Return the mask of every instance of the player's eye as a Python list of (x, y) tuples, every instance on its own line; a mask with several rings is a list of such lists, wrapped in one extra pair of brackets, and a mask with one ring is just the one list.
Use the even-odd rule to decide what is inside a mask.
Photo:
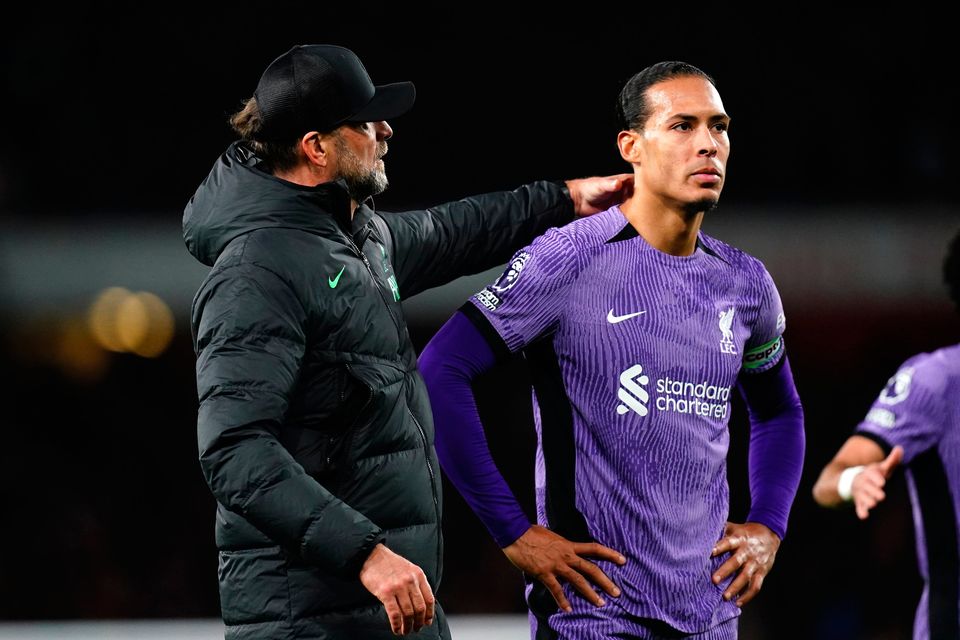
[(677, 130), (684, 131), (688, 131), (692, 129), (690, 123), (683, 121), (685, 122), (678, 122), (677, 124), (673, 125), (672, 129)]

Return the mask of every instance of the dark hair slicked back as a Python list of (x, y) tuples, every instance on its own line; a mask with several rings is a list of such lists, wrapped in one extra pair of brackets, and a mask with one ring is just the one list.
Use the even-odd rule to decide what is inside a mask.
[(688, 63), (680, 61), (662, 61), (649, 66), (637, 73), (626, 82), (620, 93), (617, 105), (618, 122), (622, 130), (642, 130), (646, 121), (650, 115), (650, 106), (647, 100), (646, 91), (651, 86), (670, 79), (681, 77), (700, 77), (708, 81), (715, 86), (715, 81), (711, 76), (698, 68)]

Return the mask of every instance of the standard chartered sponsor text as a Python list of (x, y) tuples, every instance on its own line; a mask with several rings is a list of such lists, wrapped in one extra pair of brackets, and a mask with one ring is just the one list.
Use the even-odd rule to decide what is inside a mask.
[(698, 383), (694, 383), (666, 377), (657, 379), (656, 384), (657, 396), (655, 402), (656, 408), (661, 411), (671, 411), (721, 419), (726, 417), (731, 387), (725, 387), (709, 384), (705, 381)]

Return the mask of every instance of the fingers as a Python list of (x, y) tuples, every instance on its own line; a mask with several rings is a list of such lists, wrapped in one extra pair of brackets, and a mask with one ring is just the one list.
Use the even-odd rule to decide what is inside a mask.
[(743, 565), (734, 580), (728, 585), (723, 594), (723, 599), (729, 601), (746, 588), (757, 568), (755, 563), (750, 562)]
[[(423, 628), (425, 622), (426, 608), (426, 603), (422, 593), (418, 586), (410, 591), (410, 598), (412, 609), (412, 631), (416, 632)], [(408, 626), (408, 631), (411, 629)]]
[(605, 601), (595, 592), (591, 586), (583, 576), (583, 575), (572, 569), (566, 568), (558, 570), (557, 574), (568, 582), (585, 598), (594, 605), (599, 607), (604, 605)]
[(623, 555), (616, 551), (598, 543), (572, 543), (573, 550), (578, 556), (585, 557), (593, 557), (613, 562), (620, 565), (625, 564), (626, 559)]
[(714, 573), (712, 577), (714, 584), (718, 584), (731, 575), (741, 566), (742, 561), (737, 555), (733, 555), (724, 562)]
[(429, 584), (424, 576), (421, 582), (421, 591), (425, 603), (424, 626), (429, 626), (433, 623), (435, 612), (435, 597)]
[(411, 591), (405, 591), (398, 594), (397, 598), (402, 616), (402, 627), (401, 634), (404, 635), (413, 631), (416, 608), (413, 602)]
[(548, 575), (541, 578), (541, 581), (547, 588), (560, 608), (567, 612), (571, 612), (572, 608), (564, 593), (560, 584), (552, 575)]
[(713, 583), (719, 584), (730, 576), (737, 574), (724, 591), (723, 598), (728, 601), (736, 598), (736, 606), (742, 606), (752, 600), (760, 590), (765, 576), (769, 571), (773, 564), (778, 544), (771, 544), (779, 541), (775, 534), (762, 524), (748, 523), (741, 525), (728, 522), (723, 536), (714, 547), (711, 555), (714, 557), (723, 553), (732, 552), (730, 557), (725, 560), (712, 576)]
[(726, 577), (739, 569), (735, 578), (725, 589), (722, 597), (728, 601), (737, 598), (735, 603), (739, 608), (753, 599), (761, 589), (768, 567), (765, 568), (762, 564), (751, 559), (747, 559), (744, 554), (737, 554), (725, 562), (713, 575), (714, 583), (719, 584)]
[(899, 445), (894, 447), (890, 454), (880, 463), (879, 467), (885, 478), (889, 478), (902, 461), (903, 457), (903, 448)]
[(360, 571), (360, 580), (364, 587), (382, 603), (392, 631), (396, 635), (403, 635), (420, 630), (423, 626), (432, 624), (434, 616), (435, 600), (430, 586), (422, 569), (379, 543), (371, 552)]
[(762, 587), (764, 575), (759, 572), (757, 572), (750, 580), (747, 590), (742, 593), (735, 603), (738, 607), (742, 607), (753, 599), (759, 592)]
[(857, 496), (854, 501), (856, 513), (859, 519), (864, 520), (869, 517), (869, 511), (876, 507), (879, 501), (871, 497), (865, 496)]
[[(580, 558), (575, 569), (586, 576), (592, 582), (602, 588), (605, 592), (614, 597), (618, 597), (621, 593), (620, 590), (598, 566), (586, 560)], [(597, 606), (602, 606), (602, 602)]]
[(399, 604), (395, 597), (394, 599), (383, 602), (390, 624), (392, 632), (396, 635), (403, 635), (403, 616)]
[(886, 476), (877, 469), (869, 468), (859, 474), (854, 480), (852, 491), (855, 508), (858, 518), (864, 521), (869, 515), (869, 511), (885, 499), (884, 487), (886, 482)]
[(715, 557), (722, 554), (737, 548), (742, 544), (743, 538), (739, 536), (730, 535), (731, 531), (730, 527), (728, 525), (724, 537), (720, 539), (714, 547), (711, 553), (711, 557)]
[(543, 527), (532, 525), (519, 539), (502, 550), (515, 566), (539, 580), (549, 590), (560, 607), (568, 611), (572, 610), (561, 586), (561, 582), (568, 582), (578, 594), (595, 606), (605, 606), (605, 601), (599, 589), (613, 597), (618, 597), (622, 592), (600, 567), (582, 556), (601, 558), (622, 566), (627, 559), (618, 552), (598, 543), (575, 543)]

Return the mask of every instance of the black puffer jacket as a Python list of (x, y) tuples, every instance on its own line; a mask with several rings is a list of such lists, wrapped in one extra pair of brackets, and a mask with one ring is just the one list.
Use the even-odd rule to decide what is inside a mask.
[[(361, 585), (357, 572), (378, 541), (421, 567), (436, 592), (442, 569), (440, 470), (434, 449), (431, 408), (402, 313), (400, 298), (507, 261), (511, 254), (541, 232), (572, 219), (572, 202), (559, 185), (542, 181), (510, 192), (479, 196), (421, 211), (378, 215), (365, 203), (350, 221), (348, 194), (340, 182), (307, 189), (257, 170), (258, 160), (236, 142), (221, 156), (186, 208), (183, 221), (186, 246), (198, 260), (213, 267), (194, 299), (192, 316), (199, 400), (198, 435), (201, 468), (218, 504), (216, 525), (221, 603), (227, 638), (392, 638), (383, 606)], [(435, 623), (414, 637), (447, 639), (449, 631), (439, 605)]]

